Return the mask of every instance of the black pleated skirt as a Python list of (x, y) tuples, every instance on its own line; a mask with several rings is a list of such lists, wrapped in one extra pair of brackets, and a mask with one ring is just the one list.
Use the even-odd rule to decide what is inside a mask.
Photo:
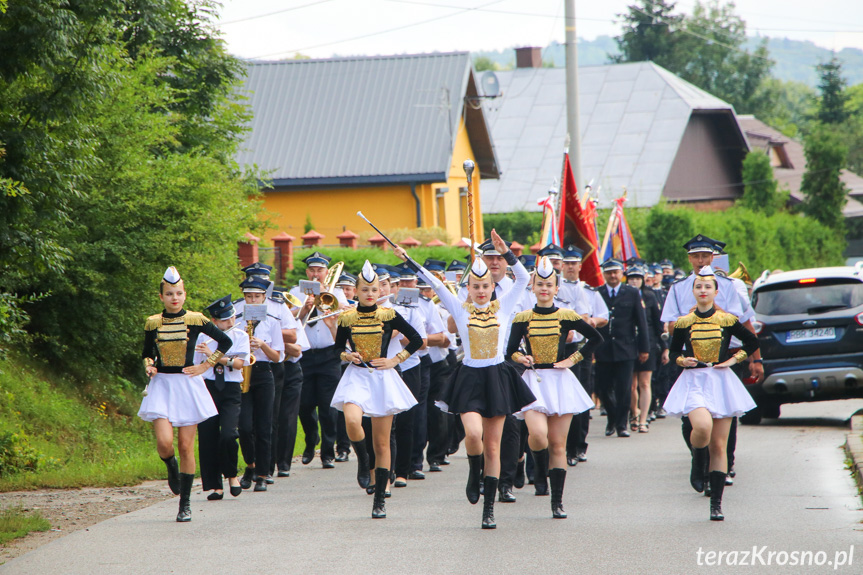
[(460, 364), (456, 367), (444, 386), (439, 399), (434, 403), (444, 411), (456, 414), (476, 412), (483, 417), (492, 417), (513, 414), (535, 401), (535, 396), (513, 366), (505, 362), (492, 366), (476, 368)]

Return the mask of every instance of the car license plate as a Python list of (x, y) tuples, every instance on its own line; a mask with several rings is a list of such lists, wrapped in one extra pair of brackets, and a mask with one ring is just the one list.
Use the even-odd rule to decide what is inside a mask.
[(793, 330), (788, 332), (787, 335), (786, 342), (791, 343), (798, 342), (824, 340), (831, 340), (835, 339), (835, 327), (823, 327), (821, 328), (814, 328), (799, 330)]

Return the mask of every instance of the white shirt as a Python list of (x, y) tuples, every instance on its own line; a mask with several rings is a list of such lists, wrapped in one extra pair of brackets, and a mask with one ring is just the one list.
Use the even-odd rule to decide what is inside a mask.
[[(332, 332), (322, 319), (313, 323), (305, 325), (305, 334), (311, 349), (322, 349), (334, 345), (335, 341)], [(343, 307), (348, 305), (347, 301), (341, 288), (335, 288), (333, 292), (339, 303), (339, 305)], [(304, 302), (307, 296), (300, 290), (299, 286), (296, 286), (289, 292), (298, 298)]]
[(496, 357), (489, 359), (475, 359), (471, 355), (468, 327), (469, 312), (463, 307), (461, 299), (450, 292), (441, 281), (422, 267), (420, 272), (429, 284), (433, 286), (442, 303), (453, 317), (459, 332), (464, 350), (463, 364), (472, 367), (485, 367), (499, 364), (504, 361), (503, 353), (505, 351), (517, 306), (530, 279), (530, 275), (521, 263), (517, 262), (512, 268), (516, 279), (506, 288), (503, 279), (495, 288), (495, 293), (501, 305), (497, 314), (499, 326)]
[[(227, 358), (239, 357), (243, 360), (244, 365), (248, 365), (250, 353), (250, 341), (248, 335), (242, 330), (235, 326), (223, 332), (232, 340), (233, 344), (226, 354)], [(224, 371), (225, 381), (237, 382), (241, 382), (243, 379), (242, 369), (235, 370), (231, 367), (232, 361), (229, 362)], [(216, 348), (214, 340), (204, 333), (200, 333), (196, 342), (196, 346), (202, 343), (207, 344), (214, 352)], [(204, 362), (209, 356), (196, 351), (194, 357), (194, 361), (196, 365)], [(209, 380), (215, 380), (214, 367), (210, 367), (203, 375), (203, 378)]]
[[(424, 340), (427, 336), (425, 327), (426, 322), (423, 314), (419, 307), (407, 307), (398, 305), (386, 306), (391, 307), (405, 319), (419, 334)], [(386, 354), (386, 358), (391, 358), (401, 351), (406, 347), (400, 342), (404, 334), (399, 334), (391, 338)], [(403, 372), (415, 367), (420, 364), (420, 358), (417, 353), (413, 353), (403, 362), (399, 366)]]
[[(422, 336), (426, 339), (428, 335), (435, 335), (444, 332), (446, 328), (440, 318), (435, 305), (430, 300), (420, 297), (418, 301), (418, 309), (422, 316), (424, 324), (424, 330), (427, 335)], [(431, 355), (434, 350), (441, 350), (441, 348), (432, 348), (428, 347), (423, 350), (419, 350), (416, 354), (421, 358), (427, 355)], [(434, 363), (444, 358), (438, 354), (434, 354), (431, 359)]]
[[(254, 336), (263, 341), (274, 350), (279, 353), (278, 362), (284, 361), (285, 351), (284, 340), (282, 334), (280, 321), (268, 315), (266, 319), (258, 323), (254, 330)], [(257, 361), (264, 362), (268, 362), (272, 361), (266, 355), (260, 348), (254, 352)], [(236, 328), (246, 331), (246, 322), (242, 317), (237, 318)]]

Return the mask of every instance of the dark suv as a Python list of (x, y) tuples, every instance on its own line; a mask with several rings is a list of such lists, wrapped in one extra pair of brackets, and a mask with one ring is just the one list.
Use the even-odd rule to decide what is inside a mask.
[(765, 272), (755, 283), (751, 302), (757, 317), (753, 322), (762, 353), (765, 377), (761, 384), (744, 383), (759, 407), (742, 418), (744, 423), (758, 424), (762, 417), (778, 418), (781, 404), (863, 397), (863, 276), (863, 262), (855, 267), (816, 268), (771, 274)]

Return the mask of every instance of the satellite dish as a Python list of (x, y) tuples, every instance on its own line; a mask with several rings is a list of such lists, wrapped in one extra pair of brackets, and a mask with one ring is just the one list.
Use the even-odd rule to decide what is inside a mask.
[(499, 80), (494, 71), (488, 70), (481, 75), (481, 91), (483, 96), (490, 98), (495, 98), (500, 96), (500, 87)]

